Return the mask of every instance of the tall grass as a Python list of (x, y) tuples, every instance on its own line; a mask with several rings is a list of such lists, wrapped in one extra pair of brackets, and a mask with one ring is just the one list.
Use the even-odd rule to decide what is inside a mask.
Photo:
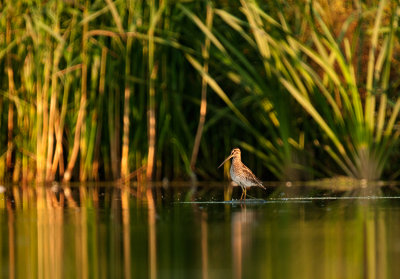
[[(307, 3), (295, 3), (295, 18), (289, 18), (290, 10), (284, 7), (287, 2), (275, 2), (276, 6), (281, 4), (284, 10), (269, 14), (254, 1), (241, 0), (240, 15), (219, 8), (215, 12), (225, 26), (212, 32), (199, 22), (193, 13), (189, 14), (193, 21), (213, 42), (216, 50), (213, 57), (230, 70), (225, 77), (242, 86), (260, 102), (260, 109), (265, 109), (259, 119), (270, 118), (263, 121), (272, 140), (267, 139), (256, 130), (255, 125), (243, 120), (246, 125), (246, 129), (256, 137), (258, 145), (267, 152), (262, 153), (246, 143), (242, 143), (243, 147), (256, 152), (266, 163), (268, 168), (280, 178), (289, 179), (293, 178), (293, 167), (307, 172), (307, 162), (303, 168), (299, 169), (299, 155), (307, 160), (304, 147), (312, 143), (323, 148), (344, 174), (355, 178), (371, 180), (379, 179), (388, 161), (389, 156), (398, 143), (399, 131), (394, 129), (400, 107), (400, 100), (395, 93), (393, 86), (398, 78), (397, 74), (391, 75), (393, 56), (393, 52), (398, 49), (395, 34), (398, 24), (399, 6), (395, 3), (380, 1), (375, 5), (361, 7), (348, 16), (338, 31), (334, 26), (329, 27), (325, 21), (328, 10), (323, 9), (318, 1)], [(227, 36), (226, 27), (239, 36), (243, 43), (235, 46)], [(315, 170), (320, 169), (331, 174), (333, 169), (325, 169), (316, 162), (309, 161)], [(299, 106), (311, 117), (312, 121), (298, 111)], [(232, 100), (220, 94), (229, 106)], [(250, 50), (257, 56), (243, 55)], [(312, 122), (316, 123), (319, 129), (311, 128)], [(365, 50), (369, 50), (367, 58), (363, 56)], [(287, 91), (293, 98), (288, 98)], [(233, 112), (237, 109), (231, 106)], [(379, 107), (375, 106), (379, 100)]]
[(362, 4), (344, 19), (339, 29), (326, 22), (329, 9), (317, 1), (307, 4), (297, 1), (277, 1), (261, 5), (252, 0), (228, 3), (221, 1), (191, 1), (180, 3), (169, 1), (51, 1), (4, 1), (0, 3), (0, 80), (0, 181), (109, 180), (132, 176), (138, 168), (146, 168), (147, 179), (185, 179), (195, 174), (203, 179), (216, 179), (220, 175), (214, 166), (237, 144), (245, 150), (244, 161), (264, 179), (310, 179), (339, 172), (359, 178), (375, 179), (397, 167), (386, 164), (398, 138), (396, 124), (400, 103), (394, 93), (398, 86), (396, 73), (391, 70), (396, 64), (398, 13), (397, 3), (383, 1)]
[[(181, 122), (171, 123), (172, 115), (177, 111), (174, 107), (182, 105), (182, 94), (188, 80), (174, 73), (185, 73), (187, 67), (182, 56), (181, 45), (178, 41), (180, 31), (174, 29), (180, 25), (172, 19), (179, 16), (172, 5), (165, 1), (151, 3), (138, 1), (120, 2), (104, 1), (46, 1), (18, 1), (14, 3), (2, 3), (1, 26), (1, 60), (4, 70), (1, 74), (2, 82), (1, 106), (2, 112), (1, 129), (7, 136), (1, 138), (1, 154), (2, 175), (5, 179), (46, 181), (61, 180), (115, 179), (125, 175), (147, 164), (148, 179), (161, 178), (162, 172), (153, 170), (165, 170), (169, 175), (178, 177), (185, 174), (187, 167), (182, 167), (182, 158), (188, 155), (194, 137), (187, 123), (186, 117), (180, 112)], [(183, 128), (187, 131), (188, 143), (178, 135)], [(167, 104), (172, 97), (181, 104)], [(168, 157), (168, 162), (164, 168), (163, 156)]]
[[(379, 1), (375, 14), (373, 23), (363, 27), (370, 9), (359, 11), (354, 22), (355, 28), (365, 28), (352, 36), (353, 44), (350, 43), (349, 26), (348, 21), (343, 24), (340, 35), (336, 37), (323, 20), (324, 11), (317, 5), (311, 5), (305, 9), (305, 15), (311, 27), (310, 34), (313, 39), (309, 42), (300, 42), (296, 37), (288, 36), (286, 41), (293, 51), (286, 52), (291, 62), (296, 67), (285, 66), (283, 73), (277, 73), (281, 83), (311, 116), (329, 139), (329, 143), (324, 144), (324, 148), (331, 157), (347, 175), (358, 178), (372, 180), (379, 179), (386, 164), (391, 151), (398, 143), (399, 131), (393, 130), (400, 108), (400, 98), (392, 90), (389, 78), (394, 47), (394, 36), (397, 26), (399, 10), (397, 3), (388, 3), (384, 1)], [(367, 58), (360, 58), (356, 57), (362, 54), (356, 48), (364, 41), (364, 48), (369, 50)], [(315, 70), (310, 67), (317, 63), (316, 69), (322, 69), (322, 74), (318, 74)], [(358, 58), (361, 67), (354, 66)], [(390, 106), (387, 106), (387, 98), (391, 98)], [(285, 21), (281, 19), (281, 24), (285, 27)], [(363, 66), (367, 63), (367, 73)], [(379, 99), (379, 108), (375, 107)], [(384, 10), (388, 11), (383, 18)], [(387, 23), (384, 27), (384, 18)], [(307, 89), (302, 89), (303, 84)]]

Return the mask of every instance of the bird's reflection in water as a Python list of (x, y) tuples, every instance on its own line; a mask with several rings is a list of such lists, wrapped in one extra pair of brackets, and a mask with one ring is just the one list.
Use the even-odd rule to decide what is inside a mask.
[(247, 208), (246, 204), (241, 204), (240, 206), (241, 210), (233, 213), (232, 220), (232, 249), (233, 251), (232, 258), (233, 256), (234, 278), (243, 278), (243, 260), (248, 254), (251, 241), (252, 229), (251, 225), (254, 221), (255, 217), (255, 211)]

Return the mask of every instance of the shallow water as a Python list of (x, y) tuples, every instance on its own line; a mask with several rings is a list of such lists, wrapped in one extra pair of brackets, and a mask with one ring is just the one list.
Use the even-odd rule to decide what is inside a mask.
[(8, 187), (0, 195), (0, 278), (248, 278), (395, 278), (400, 272), (400, 201), (400, 195), (397, 187), (369, 187), (335, 190), (319, 187), (269, 187), (265, 192), (260, 189), (251, 189), (247, 194), (252, 196), (245, 202), (238, 201), (241, 189), (213, 184), (192, 188), (186, 185), (149, 188), (143, 186), (118, 186), (109, 184), (60, 186), (56, 184), (48, 187)]

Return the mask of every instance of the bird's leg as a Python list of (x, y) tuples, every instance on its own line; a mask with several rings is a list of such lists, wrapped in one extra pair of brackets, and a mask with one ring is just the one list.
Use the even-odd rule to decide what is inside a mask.
[(243, 198), (243, 196), (245, 192), (244, 187), (241, 186), (242, 192), (240, 200), (244, 199)]
[(245, 187), (244, 190), (244, 200), (246, 200), (247, 191)]

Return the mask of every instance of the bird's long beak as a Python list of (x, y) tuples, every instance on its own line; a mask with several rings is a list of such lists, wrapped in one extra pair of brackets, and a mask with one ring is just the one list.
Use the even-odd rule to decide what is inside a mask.
[(218, 168), (219, 168), (230, 159), (234, 156), (232, 155), (229, 156), (222, 162)]

